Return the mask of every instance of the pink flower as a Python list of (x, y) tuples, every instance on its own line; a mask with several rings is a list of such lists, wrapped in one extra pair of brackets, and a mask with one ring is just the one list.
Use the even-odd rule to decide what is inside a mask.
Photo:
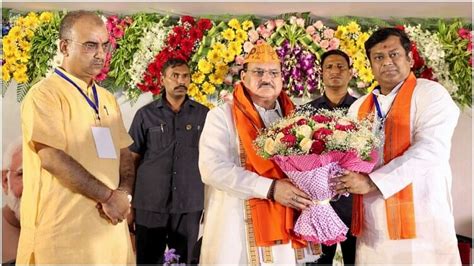
[[(233, 66), (231, 67), (229, 71), (231, 75), (235, 75), (238, 74), (243, 67), (242, 65), (243, 65), (243, 61), (242, 59), (242, 64)], [(240, 57), (244, 58), (241, 56), (240, 56)], [(240, 59), (239, 60), (240, 62)]]
[[(230, 74), (226, 76), (223, 82), (227, 85), (232, 85), (233, 79), (232, 75)], [(222, 99), (222, 96), (221, 97)]]
[(295, 16), (291, 16), (289, 20), (289, 23), (292, 25), (298, 24), (296, 22), (297, 18)]
[(227, 90), (222, 90), (219, 95), (221, 100), (222, 100), (226, 103), (232, 103), (233, 98), (233, 94), (231, 93)]
[(276, 27), (275, 21), (273, 20), (269, 20), (265, 23), (266, 25), (267, 30), (271, 31), (274, 30), (275, 26)]
[(98, 74), (95, 78), (96, 81), (102, 81), (106, 78), (106, 74), (102, 72)]
[(243, 46), (243, 48), (245, 53), (249, 53), (252, 49), (255, 46), (251, 43), (253, 42), (247, 41), (246, 41)]
[(265, 29), (265, 30), (261, 32), (261, 36), (266, 39), (270, 37), (271, 35), (271, 31)]
[(310, 150), (310, 154), (321, 154), (325, 149), (325, 142), (322, 140), (315, 140), (312, 144)]
[(284, 20), (280, 19), (276, 19), (275, 22), (276, 28), (278, 28), (282, 26), (286, 23)]
[(365, 88), (366, 86), (365, 82), (361, 81), (358, 81), (357, 84), (357, 88)]
[(113, 24), (117, 24), (119, 20), (118, 16), (116, 15), (111, 15), (113, 16), (109, 16), (107, 19), (107, 21), (111, 22)]
[(281, 142), (285, 144), (289, 147), (291, 147), (295, 146), (295, 145), (297, 141), (297, 140), (296, 136), (292, 135), (293, 134), (288, 134), (281, 138)]
[(463, 39), (469, 39), (470, 37), (470, 31), (464, 28), (460, 28), (458, 31), (459, 38), (460, 36)]
[(317, 21), (312, 25), (318, 30), (321, 30), (324, 26), (323, 22), (321, 20), (319, 20)]
[(259, 34), (256, 30), (252, 29), (253, 30), (248, 31), (248, 36), (249, 40), (251, 43), (255, 43), (258, 39), (259, 38)]
[(311, 26), (308, 26), (306, 29), (306, 33), (309, 33), (307, 34), (313, 35), (316, 31), (315, 27)]
[(113, 30), (113, 34), (115, 38), (122, 38), (124, 34), (124, 32), (122, 28), (120, 27), (115, 27)]
[(320, 38), (319, 34), (317, 34), (313, 36), (313, 40), (314, 42), (319, 44), (320, 40), (321, 42), (321, 36)]
[(320, 128), (314, 132), (313, 135), (313, 139), (316, 140), (321, 140), (325, 138), (325, 137), (333, 134), (333, 131), (329, 129), (325, 128)]
[(300, 18), (296, 19), (296, 24), (301, 27), (304, 28), (305, 24), (305, 20), (303, 18)]
[(325, 30), (324, 30), (323, 34), (325, 38), (330, 39), (334, 37), (334, 30), (329, 28)]
[(258, 39), (256, 43), (257, 45), (260, 44), (265, 43), (265, 41), (260, 39), (259, 40)]
[(329, 46), (328, 50), (338, 49), (337, 48), (339, 47), (340, 41), (340, 40), (336, 38), (332, 38), (329, 42)]
[(329, 47), (329, 41), (326, 40), (322, 40), (320, 43), (321, 48), (326, 49)]

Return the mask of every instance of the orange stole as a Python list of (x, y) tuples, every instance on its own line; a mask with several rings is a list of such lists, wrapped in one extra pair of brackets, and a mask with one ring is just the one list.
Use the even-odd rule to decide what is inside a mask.
[[(274, 179), (280, 179), (287, 177), (273, 161), (264, 159), (256, 154), (253, 142), (256, 138), (259, 130), (265, 127), (250, 97), (242, 85), (240, 83), (235, 86), (233, 96), (234, 97), (233, 110), (236, 125), (241, 144), (245, 153), (245, 169), (256, 173), (259, 175)], [(294, 248), (300, 248), (306, 246), (306, 242), (293, 234), (294, 220), (294, 210), (284, 206), (276, 202), (264, 199), (258, 199), (254, 198), (249, 200), (251, 209), (251, 213), (257, 246), (272, 246), (279, 242), (282, 243), (287, 243), (291, 240)], [(284, 117), (294, 111), (294, 105), (283, 90), (278, 98)]]
[[(385, 124), (384, 164), (388, 163), (393, 159), (403, 154), (410, 146), (410, 116), (411, 100), (416, 84), (416, 78), (413, 73), (410, 73), (398, 93), (388, 114)], [(386, 209), (387, 225), (390, 239), (394, 240), (401, 239), (410, 239), (416, 237), (416, 230), (412, 183), (392, 196), (385, 200)], [(353, 212), (351, 229), (354, 236), (358, 236), (361, 234), (363, 221), (363, 195), (354, 195), (353, 200)], [(374, 112), (374, 102), (373, 97), (368, 96), (359, 108), (358, 119), (364, 119), (370, 114)]]

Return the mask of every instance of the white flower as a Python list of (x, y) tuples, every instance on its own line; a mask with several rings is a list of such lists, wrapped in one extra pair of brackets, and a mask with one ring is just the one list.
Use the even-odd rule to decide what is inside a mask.
[(267, 138), (264, 145), (264, 151), (269, 154), (271, 155), (275, 154), (276, 150), (276, 146), (274, 141), (270, 138)]
[(297, 136), (300, 135), (304, 137), (305, 138), (311, 138), (313, 131), (311, 127), (305, 124), (305, 125), (298, 126), (296, 129), (296, 134)]
[(278, 144), (282, 144), (281, 140), (285, 135), (281, 132), (280, 132), (276, 135), (275, 139), (275, 143)]
[(345, 131), (335, 130), (332, 135), (329, 136), (329, 139), (336, 145), (346, 145), (347, 142), (348, 132)]
[(314, 141), (308, 138), (303, 138), (300, 142), (299, 144), (303, 152), (304, 151), (305, 153), (309, 153), (310, 150), (313, 142)]

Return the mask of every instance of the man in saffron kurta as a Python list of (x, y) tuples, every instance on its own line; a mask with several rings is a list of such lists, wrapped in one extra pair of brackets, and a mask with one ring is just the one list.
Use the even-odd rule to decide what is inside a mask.
[(365, 175), (347, 171), (336, 188), (341, 192), (347, 191), (354, 194), (354, 204), (352, 226), (352, 232), (357, 235), (356, 264), (441, 264), (446, 265), (461, 264), (455, 235), (451, 191), (451, 173), (449, 162), (451, 139), (459, 114), (459, 110), (444, 87), (435, 82), (423, 79), (417, 79), (410, 70), (413, 61), (410, 49), (410, 41), (404, 31), (393, 28), (384, 28), (375, 32), (365, 43), (366, 52), (371, 64), (374, 75), (379, 85), (374, 91), (356, 101), (349, 109), (349, 114), (360, 119), (368, 117), (374, 119), (374, 132), (383, 137), (383, 147), (379, 149), (380, 158), (379, 165), (372, 173)]
[[(60, 38), (60, 48), (65, 57), (61, 68), (56, 69), (54, 73), (40, 81), (29, 91), (22, 104), (23, 162), (23, 179), (24, 185), (21, 208), (21, 231), (16, 264), (134, 264), (134, 258), (127, 223), (123, 221), (131, 208), (127, 194), (131, 189), (130, 172), (133, 176), (133, 168), (127, 170), (126, 157), (131, 163), (131, 157), (126, 155), (127, 147), (133, 142), (124, 127), (119, 107), (113, 95), (96, 84), (92, 79), (100, 72), (109, 46), (107, 31), (103, 22), (94, 12), (75, 11), (67, 14), (61, 23)], [(93, 130), (101, 131), (104, 135), (100, 138)]]
[[(203, 181), (206, 185), (204, 231), (200, 262), (204, 264), (247, 264), (256, 265), (264, 263), (270, 263), (291, 265), (297, 263), (296, 249), (306, 247), (306, 243), (293, 234), (295, 209), (299, 210), (307, 207), (311, 202), (306, 194), (290, 183), (286, 177), (272, 161), (265, 160), (257, 155), (252, 142), (256, 137), (259, 130), (293, 111), (294, 107), (287, 95), (282, 90), (281, 68), (279, 59), (272, 47), (265, 43), (256, 45), (245, 60), (244, 68), (241, 74), (241, 83), (234, 87), (233, 101), (213, 109), (208, 114), (200, 141), (199, 167)], [(307, 261), (314, 261), (314, 256), (307, 256)], [(308, 253), (302, 248), (298, 254)]]

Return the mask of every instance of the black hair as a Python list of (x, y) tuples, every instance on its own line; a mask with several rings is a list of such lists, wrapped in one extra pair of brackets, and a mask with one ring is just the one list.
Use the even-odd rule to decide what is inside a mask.
[(100, 17), (95, 12), (82, 10), (77, 10), (79, 11), (72, 11), (67, 13), (61, 21), (59, 28), (59, 39), (62, 39), (61, 40), (70, 38), (71, 33), (70, 32), (75, 23), (79, 20), (84, 17), (87, 17), (91, 19), (91, 21), (98, 25), (104, 25), (104, 23)]
[(162, 75), (165, 75), (167, 69), (171, 67), (172, 68), (183, 65), (187, 66), (189, 69), (189, 66), (187, 62), (185, 60), (176, 58), (169, 58), (163, 65), (161, 71)]
[(399, 37), (400, 42), (404, 49), (406, 53), (407, 56), (411, 50), (411, 42), (408, 36), (405, 32), (405, 31), (397, 28), (393, 28), (388, 27), (379, 29), (373, 33), (365, 43), (365, 48), (367, 57), (370, 62), (370, 52), (373, 47), (377, 44), (384, 41), (390, 37), (391, 36), (395, 36)]
[(333, 50), (327, 51), (322, 54), (321, 59), (321, 64), (320, 62), (321, 67), (322, 67), (326, 58), (332, 55), (338, 55), (344, 58), (347, 63), (349, 68), (353, 67), (351, 65), (349, 56), (344, 52), (340, 50), (336, 49)]

